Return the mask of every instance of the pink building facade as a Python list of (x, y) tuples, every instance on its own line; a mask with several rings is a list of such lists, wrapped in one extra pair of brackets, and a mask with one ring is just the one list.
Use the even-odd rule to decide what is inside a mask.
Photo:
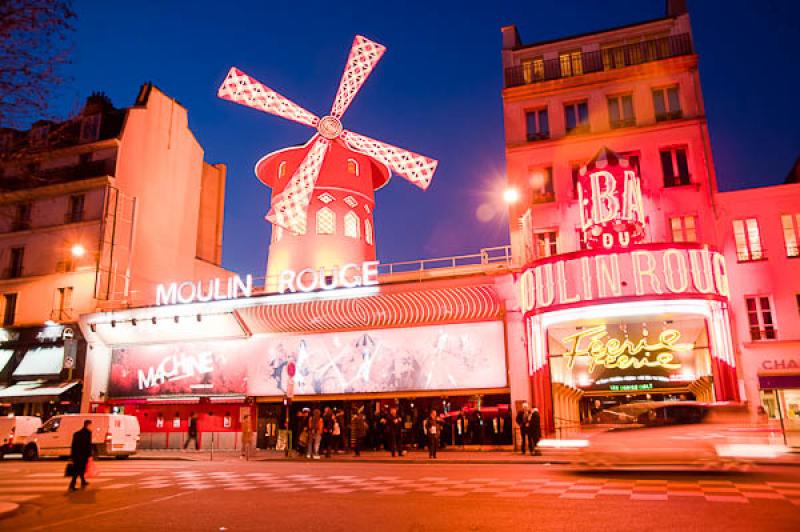
[[(533, 401), (543, 409), (549, 427), (562, 435), (591, 420), (608, 406), (648, 397), (657, 399), (748, 400), (755, 409), (763, 404), (772, 417), (794, 422), (795, 392), (772, 392), (777, 383), (760, 377), (769, 371), (795, 368), (798, 310), (793, 261), (788, 254), (797, 250), (797, 206), (800, 202), (800, 188), (796, 185), (722, 193), (718, 189), (689, 18), (682, 2), (669, 2), (665, 18), (599, 32), (535, 44), (523, 44), (515, 27), (503, 27), (504, 107), (508, 183), (521, 198), (509, 208), (511, 245), (531, 297), (546, 298), (547, 274), (552, 266), (555, 303), (563, 297), (568, 303), (542, 308), (540, 299), (525, 305), (525, 283), (521, 283)], [(640, 180), (645, 231), (642, 242), (622, 249), (588, 249), (580, 202), (593, 200), (583, 168), (603, 147), (623, 156)], [(624, 371), (581, 350), (593, 337), (580, 331), (600, 330), (597, 352), (628, 340), (665, 348), (664, 339), (678, 333), (685, 351), (671, 363)], [(587, 301), (567, 294), (571, 264), (582, 262)], [(701, 253), (709, 253), (709, 277), (721, 282), (715, 290), (705, 290)], [(603, 302), (603, 275), (619, 282), (619, 294), (607, 289), (611, 301)], [(595, 281), (586, 280), (612, 260), (619, 260), (619, 270), (602, 270)], [(758, 239), (770, 240), (768, 259)], [(757, 250), (745, 257), (742, 246)]]

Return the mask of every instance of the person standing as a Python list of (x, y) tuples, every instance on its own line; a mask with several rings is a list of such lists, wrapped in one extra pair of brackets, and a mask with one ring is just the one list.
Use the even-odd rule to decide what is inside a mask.
[(526, 454), (526, 442), (533, 453), (533, 449), (530, 432), (531, 426), (531, 419), (532, 415), (528, 403), (524, 402), (522, 406), (522, 410), (517, 413), (516, 421), (520, 431), (521, 443), (521, 451), (523, 455)]
[(92, 455), (92, 443), (91, 420), (85, 420), (83, 424), (83, 428), (77, 431), (73, 435), (71, 445), (72, 474), (69, 486), (69, 491), (75, 491), (77, 478), (80, 477), (81, 481), (81, 489), (84, 489), (88, 484), (85, 479), (85, 474), (88, 462)]
[(398, 415), (397, 407), (390, 407), (389, 415), (386, 421), (386, 431), (387, 443), (392, 457), (398, 456), (402, 456), (402, 447), (401, 443), (403, 419)]
[(355, 456), (360, 456), (361, 449), (365, 435), (367, 430), (365, 417), (363, 412), (363, 408), (360, 408), (352, 418), (351, 421), (351, 441), (354, 451)]
[(323, 421), (319, 409), (314, 409), (314, 410), (308, 421), (308, 433), (309, 431), (307, 450), (307, 458), (311, 458), (318, 459), (320, 458), (319, 453), (320, 444), (323, 427)]
[(429, 417), (425, 422), (425, 430), (427, 434), (428, 442), (429, 458), (436, 459), (439, 442), (440, 430), (440, 426), (436, 410), (432, 410)]
[(245, 414), (241, 423), (241, 458), (249, 459), (252, 453), (252, 444), (253, 434), (252, 425), (249, 414)]
[(323, 424), (321, 440), (321, 447), (324, 449), (326, 458), (330, 458), (333, 444), (333, 434), (336, 422), (332, 411), (330, 407), (325, 407), (324, 413), (322, 419)]
[(531, 415), (530, 424), (531, 453), (532, 454), (541, 455), (541, 453), (537, 447), (541, 437), (541, 420), (538, 408), (534, 408)]
[(184, 445), (183, 449), (186, 450), (190, 442), (190, 441), (194, 441), (195, 450), (199, 450), (198, 433), (198, 421), (196, 413), (191, 413), (188, 423), (188, 431), (187, 438)]

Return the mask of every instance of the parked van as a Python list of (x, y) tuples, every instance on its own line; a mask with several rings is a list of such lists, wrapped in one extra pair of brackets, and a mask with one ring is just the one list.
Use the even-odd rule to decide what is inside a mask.
[(7, 454), (21, 453), (36, 432), (42, 425), (41, 418), (33, 416), (10, 416), (0, 418), (0, 460)]
[(71, 444), (73, 434), (82, 428), (85, 420), (91, 420), (92, 440), (95, 456), (114, 456), (120, 458), (126, 458), (135, 453), (140, 437), (140, 428), (136, 416), (111, 414), (66, 414), (51, 418), (39, 428), (24, 448), (22, 457), (27, 460), (34, 460), (39, 457), (50, 456), (68, 457), (71, 453)]

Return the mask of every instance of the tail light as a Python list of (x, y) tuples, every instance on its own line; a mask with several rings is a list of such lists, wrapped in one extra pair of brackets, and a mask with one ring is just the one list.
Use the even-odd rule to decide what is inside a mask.
[(105, 438), (106, 442), (111, 442), (112, 438), (112, 437), (111, 433), (107, 433)]

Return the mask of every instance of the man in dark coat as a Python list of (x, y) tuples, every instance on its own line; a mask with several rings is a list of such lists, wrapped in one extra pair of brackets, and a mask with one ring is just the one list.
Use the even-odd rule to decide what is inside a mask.
[(531, 439), (531, 427), (532, 415), (527, 402), (522, 404), (522, 410), (518, 411), (516, 418), (516, 421), (520, 431), (521, 443), (521, 451), (523, 455), (526, 454), (526, 442), (532, 453), (534, 452), (534, 445)]
[(539, 442), (541, 438), (541, 422), (540, 415), (538, 408), (534, 408), (531, 415), (530, 424), (531, 453), (533, 454), (540, 455), (541, 453), (537, 448)]
[(69, 491), (75, 491), (77, 478), (80, 477), (81, 481), (81, 489), (85, 488), (87, 483), (84, 476), (88, 462), (92, 455), (92, 442), (91, 421), (85, 420), (82, 428), (73, 434), (71, 446), (71, 459), (73, 464), (71, 481), (69, 485)]
[(192, 440), (194, 441), (195, 450), (199, 450), (198, 433), (198, 419), (196, 413), (191, 413), (188, 423), (188, 434), (183, 449), (186, 450)]
[(402, 456), (402, 419), (398, 414), (396, 406), (390, 409), (389, 415), (385, 420), (386, 425), (385, 432), (389, 449), (392, 457), (398, 456)]

